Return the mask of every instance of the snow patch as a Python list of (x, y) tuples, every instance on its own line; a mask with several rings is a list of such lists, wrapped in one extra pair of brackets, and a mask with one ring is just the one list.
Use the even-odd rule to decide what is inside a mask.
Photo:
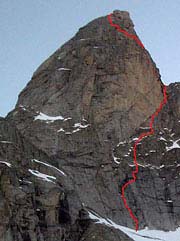
[(28, 169), (28, 170), (31, 174), (44, 180), (45, 181), (51, 182), (54, 183), (51, 179), (56, 180), (56, 177), (48, 175), (47, 175), (36, 170)]
[(65, 132), (66, 135), (71, 135), (73, 133), (71, 132)]
[(150, 127), (141, 127), (138, 129), (150, 129)]
[(121, 159), (119, 158), (114, 156), (114, 153), (112, 153), (113, 159), (116, 164), (120, 164), (120, 161), (117, 161)]
[(87, 124), (75, 123), (73, 127), (73, 128), (77, 128), (76, 129), (70, 132), (71, 131), (66, 132), (63, 128), (59, 128), (61, 129), (56, 132), (63, 132), (67, 135), (70, 135), (79, 131), (81, 131), (81, 129), (84, 129), (88, 127), (89, 126), (91, 125), (89, 124)]
[(56, 132), (64, 132), (66, 131), (62, 128), (61, 128)]
[(176, 231), (171, 231), (167, 232), (159, 230), (151, 230), (147, 228), (140, 230), (136, 232), (135, 230), (119, 225), (115, 223), (111, 220), (107, 218), (107, 219), (100, 217), (100, 216), (89, 211), (88, 212), (90, 219), (95, 220), (97, 224), (102, 224), (107, 226), (121, 231), (127, 235), (135, 241), (146, 241), (150, 240), (155, 241), (159, 240), (160, 241), (167, 241), (171, 240), (176, 241), (180, 241), (180, 228), (176, 229)]
[(70, 71), (72, 69), (66, 68), (58, 68), (59, 71)]
[(0, 141), (1, 143), (8, 144), (12, 144), (12, 142), (8, 141)]
[(60, 173), (61, 174), (65, 176), (67, 176), (64, 172), (56, 167), (53, 166), (47, 163), (45, 163), (41, 161), (34, 159), (33, 159), (30, 161), (42, 164), (46, 166), (54, 169)]
[[(165, 165), (157, 166), (149, 164), (144, 165), (139, 163), (138, 162), (138, 166), (145, 168), (156, 169), (160, 169), (165, 167)], [(135, 165), (133, 164), (127, 164), (131, 167), (135, 167)]]
[(7, 162), (3, 161), (0, 161), (0, 163), (4, 164), (9, 167), (11, 167), (11, 164)]
[(63, 120), (64, 122), (72, 119), (73, 118), (70, 117), (66, 118)]
[(178, 140), (174, 141), (173, 142), (172, 146), (168, 147), (166, 147), (166, 151), (169, 151), (173, 149), (180, 149), (180, 145), (178, 143), (180, 140), (179, 138)]
[(26, 107), (22, 105), (19, 105), (19, 107), (25, 111), (27, 111)]
[(83, 38), (78, 40), (81, 41), (90, 40), (92, 38), (84, 38), (86, 39)]
[(83, 129), (88, 127), (89, 125), (90, 127), (90, 124), (86, 124), (86, 125), (79, 123), (75, 123), (73, 127), (76, 128), (78, 127), (79, 128)]
[(72, 131), (72, 133), (73, 133), (77, 132), (81, 130), (82, 129), (78, 128), (77, 129)]
[(38, 115), (33, 119), (35, 120), (39, 120), (49, 122), (53, 122), (57, 120), (64, 120), (64, 117), (60, 116), (49, 116), (41, 112), (40, 111), (39, 115)]
[(139, 138), (136, 137), (131, 140), (134, 141), (135, 141), (139, 139)]
[(159, 140), (166, 141), (167, 141), (165, 138), (161, 137), (160, 136)]
[(128, 142), (124, 141), (122, 141), (118, 143), (117, 146), (118, 147), (121, 145), (123, 145)]

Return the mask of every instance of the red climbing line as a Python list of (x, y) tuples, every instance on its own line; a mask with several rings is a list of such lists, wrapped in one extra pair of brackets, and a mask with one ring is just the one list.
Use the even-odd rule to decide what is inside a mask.
[(121, 32), (122, 33), (129, 38), (134, 39), (137, 43), (138, 45), (144, 49), (144, 45), (143, 44), (136, 35), (130, 34), (125, 30), (123, 29), (118, 25), (113, 23), (112, 18), (111, 18), (113, 14), (114, 13), (112, 13), (108, 15), (108, 20), (111, 26), (116, 28), (118, 32)]
[[(135, 223), (135, 228), (137, 232), (138, 230), (139, 225), (139, 221), (138, 219), (134, 214), (131, 208), (128, 206), (126, 197), (125, 196), (125, 189), (131, 184), (136, 182), (138, 171), (137, 152), (137, 146), (138, 144), (143, 138), (148, 136), (154, 134), (154, 130), (153, 126), (155, 117), (157, 117), (159, 113), (167, 102), (167, 88), (164, 84), (163, 89), (163, 99), (160, 104), (156, 111), (152, 114), (149, 125), (150, 129), (150, 131), (142, 133), (138, 138), (135, 143), (133, 149), (133, 161), (135, 166), (135, 170), (133, 171), (132, 172), (132, 179), (131, 179), (122, 186), (121, 192), (121, 196), (124, 203), (125, 208), (127, 209), (131, 217)], [(125, 30), (123, 29), (118, 25), (113, 23), (112, 18), (111, 18), (113, 14), (112, 13), (108, 15), (108, 18), (109, 24), (117, 29), (117, 31), (122, 33), (129, 38), (130, 38), (136, 41), (136, 42), (141, 48), (145, 49), (143, 44), (142, 43), (138, 38), (136, 35), (130, 34)], [(147, 59), (147, 63), (150, 63), (149, 59)]]

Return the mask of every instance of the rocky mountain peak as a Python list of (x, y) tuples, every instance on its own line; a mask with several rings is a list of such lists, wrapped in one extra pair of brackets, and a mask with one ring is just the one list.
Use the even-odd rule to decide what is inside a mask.
[[(107, 16), (105, 16), (96, 19), (90, 22), (90, 23), (83, 27), (79, 29), (78, 33), (75, 36), (76, 39), (85, 39), (89, 38), (90, 39), (99, 40), (105, 42), (114, 42), (112, 41), (117, 42), (117, 38), (113, 39), (113, 35), (118, 35), (117, 31), (110, 26)], [(135, 34), (134, 25), (132, 21), (128, 12), (127, 11), (123, 11), (115, 10), (114, 12), (113, 10), (112, 17), (113, 21), (124, 29), (129, 31), (129, 33)]]
[[(27, 108), (31, 108), (36, 112), (41, 112), (51, 116), (61, 116), (73, 118), (75, 122), (80, 122), (84, 117), (91, 125), (92, 123), (98, 133), (104, 139), (110, 138), (116, 141), (120, 140), (131, 134), (135, 128), (147, 118), (156, 108), (158, 104), (163, 98), (162, 87), (159, 72), (146, 50), (141, 48), (133, 39), (129, 39), (110, 25), (107, 16), (94, 20), (81, 29), (74, 37), (59, 49), (47, 60), (43, 63), (33, 75), (32, 79), (21, 93), (16, 107), (23, 106)], [(120, 24), (128, 31), (135, 34), (132, 23), (127, 12), (115, 10), (112, 15), (113, 22)]]
[[(129, 241), (136, 237), (153, 239), (149, 234), (145, 235), (144, 228), (168, 230), (175, 230), (180, 224), (179, 192), (180, 182), (179, 170), (180, 166), (180, 98), (180, 83), (171, 84), (168, 88), (168, 101), (154, 121), (154, 134), (146, 137), (137, 144), (137, 160), (139, 168), (136, 182), (127, 188), (126, 195), (128, 204), (139, 221), (139, 228), (144, 229), (137, 234), (133, 231), (134, 223), (126, 209), (121, 197), (122, 185), (132, 178), (131, 174), (134, 167), (133, 156), (133, 145), (142, 133), (149, 130), (149, 120), (163, 99), (162, 84), (159, 72), (146, 49), (142, 48), (133, 38), (129, 38), (110, 24), (107, 15), (94, 20), (79, 30), (75, 36), (61, 47), (36, 70), (31, 80), (20, 94), (15, 108), (5, 119), (0, 117), (0, 241), (102, 241)], [(138, 39), (128, 12), (115, 10), (111, 16), (112, 22)]]

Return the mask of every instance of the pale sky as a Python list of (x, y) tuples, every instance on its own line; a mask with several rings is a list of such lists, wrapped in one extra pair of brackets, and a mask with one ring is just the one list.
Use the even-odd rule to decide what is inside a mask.
[(180, 0), (126, 0), (122, 1), (118, 0), (0, 0), (0, 74), (1, 78), (0, 83), (0, 116), (5, 116), (9, 111), (13, 109), (20, 91), (24, 88), (31, 78), (33, 73), (42, 62), (58, 48), (75, 34), (79, 28), (95, 18), (106, 15), (116, 9), (129, 11), (135, 26), (136, 31), (145, 46), (151, 54), (157, 65), (160, 70), (163, 82), (166, 84), (179, 81), (180, 71), (180, 63), (179, 59), (180, 53)]

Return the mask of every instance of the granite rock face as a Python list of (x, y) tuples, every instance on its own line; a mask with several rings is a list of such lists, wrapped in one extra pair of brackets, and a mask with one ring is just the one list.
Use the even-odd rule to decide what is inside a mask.
[[(111, 241), (132, 240), (122, 232), (108, 225), (96, 224), (91, 217), (92, 212), (98, 217), (108, 219), (117, 224), (134, 228), (134, 224), (123, 204), (121, 197), (121, 188), (124, 182), (130, 178), (133, 167), (133, 157), (132, 148), (136, 137), (148, 127), (150, 117), (163, 99), (162, 84), (159, 72), (146, 49), (142, 49), (134, 40), (128, 38), (111, 26), (106, 16), (94, 20), (79, 30), (77, 34), (59, 49), (37, 69), (29, 83), (20, 94), (15, 109), (4, 119), (0, 119), (0, 240), (5, 241), (85, 241), (96, 240)], [(139, 220), (141, 228), (148, 227), (154, 229), (173, 230), (180, 225), (180, 178), (179, 174), (180, 158), (180, 83), (175, 83), (168, 86), (168, 102), (159, 115), (155, 120), (155, 135), (144, 138), (138, 146), (138, 152), (139, 172), (137, 182), (127, 188), (126, 195), (129, 205)], [(128, 13), (116, 10), (113, 14), (113, 21), (131, 34), (136, 35), (133, 24)]]

